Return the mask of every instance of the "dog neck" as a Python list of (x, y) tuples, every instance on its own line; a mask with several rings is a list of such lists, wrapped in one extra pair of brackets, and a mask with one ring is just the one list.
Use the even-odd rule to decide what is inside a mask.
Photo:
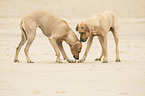
[(67, 44), (68, 43), (70, 47), (78, 41), (79, 41), (77, 37), (73, 31), (69, 31), (71, 32), (67, 32), (69, 33), (66, 38), (65, 40)]

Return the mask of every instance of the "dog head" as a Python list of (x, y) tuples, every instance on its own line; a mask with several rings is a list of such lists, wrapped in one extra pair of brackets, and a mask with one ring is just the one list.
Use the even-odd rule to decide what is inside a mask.
[(82, 47), (82, 43), (79, 41), (78, 41), (71, 46), (71, 51), (73, 55), (74, 58), (78, 60), (79, 58), (79, 54), (81, 51)]
[(90, 33), (90, 30), (87, 24), (83, 23), (79, 24), (76, 26), (76, 31), (78, 31), (80, 35), (80, 41), (83, 42), (87, 41), (88, 38)]

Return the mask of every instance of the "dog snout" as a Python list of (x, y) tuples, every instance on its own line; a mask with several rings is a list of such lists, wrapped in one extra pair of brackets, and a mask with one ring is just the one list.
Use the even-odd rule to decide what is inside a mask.
[(76, 57), (78, 58), (74, 58), (77, 60), (79, 60), (79, 57)]
[(73, 57), (77, 60), (79, 60), (79, 56), (77, 56), (73, 55)]
[(80, 42), (84, 42), (81, 38)]
[(80, 42), (85, 42), (88, 38), (87, 36), (86, 39), (80, 39)]
[(85, 42), (85, 40), (81, 38), (80, 37), (80, 42)]

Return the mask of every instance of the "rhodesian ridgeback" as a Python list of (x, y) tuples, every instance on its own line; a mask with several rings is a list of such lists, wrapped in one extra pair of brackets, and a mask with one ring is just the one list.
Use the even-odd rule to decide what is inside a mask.
[(91, 17), (77, 25), (76, 30), (77, 31), (79, 31), (80, 35), (80, 41), (83, 42), (87, 41), (88, 38), (87, 46), (86, 50), (83, 56), (78, 62), (84, 62), (84, 61), (86, 58), (92, 43), (93, 38), (94, 36), (98, 36), (98, 38), (100, 42), (102, 48), (102, 52), (99, 58), (96, 58), (95, 61), (101, 61), (101, 59), (104, 55), (103, 63), (107, 63), (108, 62), (107, 45), (107, 34), (110, 30), (112, 32), (115, 40), (116, 48), (116, 62), (120, 62), (119, 53), (118, 45), (119, 39), (118, 33), (119, 25), (116, 17), (112, 12), (108, 10), (105, 10), (101, 12), (100, 13), (95, 15), (96, 16)]
[(21, 48), (24, 44), (27, 40), (27, 42), (26, 46), (24, 50), (26, 57), (28, 63), (34, 63), (34, 62), (30, 60), (29, 54), (28, 52), (31, 45), (36, 35), (36, 28), (39, 27), (42, 31), (44, 35), (48, 37), (56, 53), (57, 59), (56, 57), (56, 62), (57, 62), (61, 63), (60, 56), (60, 50), (62, 54), (64, 59), (71, 63), (76, 61), (74, 61), (69, 59), (66, 54), (62, 45), (62, 41), (64, 41), (69, 45), (71, 49), (71, 53), (72, 53), (74, 58), (77, 59), (79, 59), (79, 54), (81, 51), (82, 45), (81, 43), (75, 34), (68, 25), (65, 21), (57, 17), (48, 11), (44, 10), (39, 10), (34, 12), (33, 12), (25, 16), (22, 20), (20, 26), (22, 33), (21, 41), (16, 49), (16, 53), (15, 55), (14, 62), (19, 62), (18, 57), (19, 52)]

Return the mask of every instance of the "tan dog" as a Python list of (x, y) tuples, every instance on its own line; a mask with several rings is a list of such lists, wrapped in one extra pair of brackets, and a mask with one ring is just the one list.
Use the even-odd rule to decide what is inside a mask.
[(28, 63), (33, 63), (33, 61), (31, 61), (28, 53), (30, 45), (31, 45), (35, 37), (36, 33), (36, 28), (39, 27), (42, 31), (44, 35), (48, 37), (56, 53), (57, 59), (56, 57), (56, 62), (61, 62), (60, 57), (60, 50), (64, 58), (65, 59), (69, 62), (71, 63), (75, 61), (69, 59), (66, 54), (64, 50), (62, 45), (62, 41), (64, 41), (69, 44), (72, 53), (74, 58), (77, 59), (79, 59), (79, 54), (81, 50), (82, 46), (81, 42), (78, 39), (74, 32), (73, 32), (65, 21), (60, 19), (51, 13), (47, 11), (41, 10), (39, 10), (31, 13), (24, 17), (22, 21), (21, 22), (20, 27), (22, 31), (22, 35), (20, 44), (18, 46), (16, 49), (16, 53), (15, 55), (14, 62), (19, 62), (18, 57), (19, 52), (21, 48), (27, 40), (27, 43), (25, 49), (24, 49), (26, 57)]
[[(103, 63), (107, 63), (108, 62), (107, 47), (107, 33), (110, 31), (112, 31), (115, 41), (116, 45), (116, 62), (120, 62), (119, 53), (118, 44), (119, 38), (118, 33), (119, 25), (117, 19), (114, 14), (110, 11), (108, 10), (106, 10), (88, 19), (77, 25), (76, 30), (77, 31), (79, 31), (80, 35), (80, 40), (81, 42), (85, 42), (88, 39), (87, 46), (85, 53), (83, 57), (77, 62), (84, 62), (84, 61), (86, 58), (89, 50), (91, 46), (92, 42), (94, 36), (98, 36), (100, 43), (102, 47), (102, 52), (99, 58), (96, 58), (95, 61), (101, 61), (102, 56), (104, 55)], [(89, 37), (89, 40), (88, 38)]]

